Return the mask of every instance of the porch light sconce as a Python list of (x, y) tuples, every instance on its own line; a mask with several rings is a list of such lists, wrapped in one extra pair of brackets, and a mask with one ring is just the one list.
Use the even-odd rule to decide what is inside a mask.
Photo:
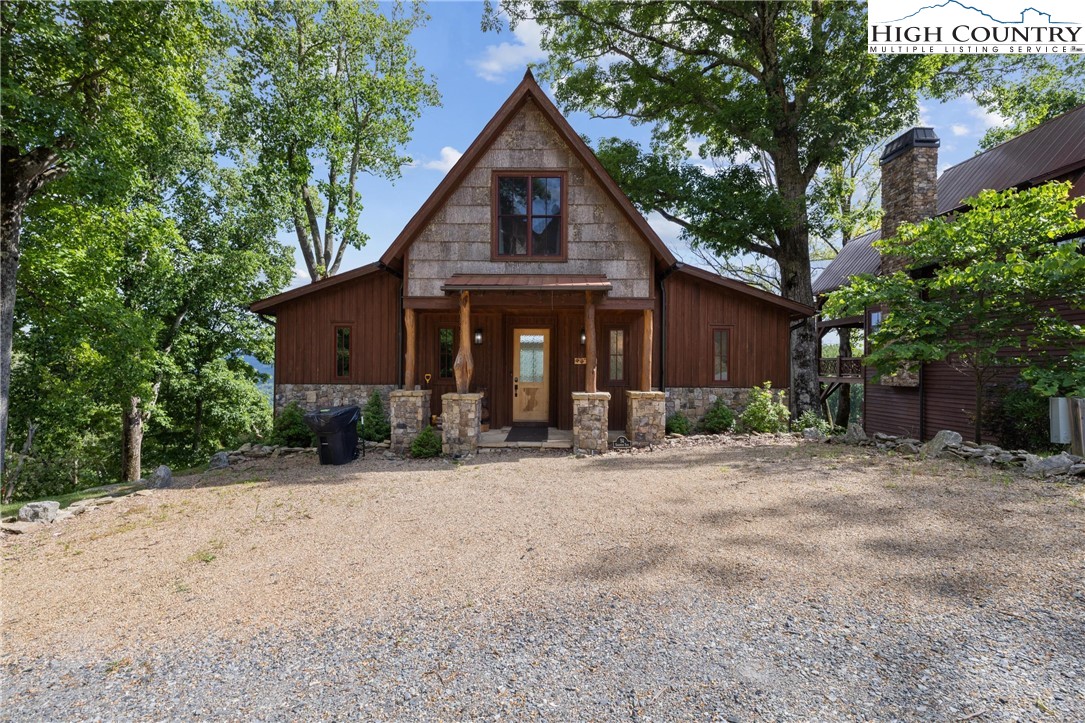
[(580, 344), (582, 345), (586, 345), (586, 333), (585, 329), (582, 328), (580, 332)]
[(475, 345), (481, 345), (483, 341), (483, 332), (481, 328), (474, 330), (473, 339)]

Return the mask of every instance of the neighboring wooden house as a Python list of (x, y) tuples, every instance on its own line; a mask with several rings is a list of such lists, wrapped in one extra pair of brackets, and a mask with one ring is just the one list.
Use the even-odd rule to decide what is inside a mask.
[(751, 386), (767, 381), (785, 391), (789, 384), (789, 324), (814, 310), (779, 296), (679, 263), (529, 73), (377, 262), (255, 303), (252, 311), (276, 317), (275, 406), (295, 401), (306, 407), (363, 401), (372, 390), (427, 391), (428, 413), (441, 414), (448, 399), (460, 403), (459, 393), (482, 393), (480, 417), (494, 428), (534, 424), (574, 430), (574, 394), (610, 393), (604, 414), (610, 429), (635, 427), (628, 407), (636, 392), (656, 391), (661, 426), (664, 392), (666, 408), (699, 418), (717, 397), (740, 409)]
[[(939, 178), (937, 171), (939, 139), (931, 128), (914, 128), (888, 144), (881, 159), (884, 216), (881, 228), (849, 242), (813, 283), (814, 294), (820, 298), (846, 284), (851, 275), (892, 272), (873, 244), (875, 240), (893, 235), (901, 222), (914, 222), (964, 209), (962, 202), (983, 190), (1023, 189), (1050, 181), (1071, 181), (1073, 196), (1085, 195), (1085, 105), (1075, 109), (946, 170)], [(873, 380), (873, 370), (865, 369), (858, 358), (834, 359), (819, 359), (819, 377), (823, 385), (823, 398), (834, 392), (841, 384), (864, 383), (863, 416), (865, 431), (928, 438), (943, 429), (955, 430), (970, 439), (972, 435), (975, 394), (973, 383), (946, 362), (922, 364), (914, 377)], [(823, 334), (839, 329), (859, 328), (869, 331), (883, 312), (871, 308), (864, 317), (820, 320), (819, 328)], [(1085, 323), (1085, 311), (1062, 305), (1061, 315), (1075, 323)], [(1085, 215), (1084, 205), (1078, 213)]]

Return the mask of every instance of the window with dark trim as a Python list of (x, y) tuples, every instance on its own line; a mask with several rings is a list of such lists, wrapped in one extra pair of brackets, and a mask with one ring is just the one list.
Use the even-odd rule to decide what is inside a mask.
[(712, 333), (713, 382), (724, 382), (729, 381), (729, 330), (725, 329), (713, 328)]
[(438, 378), (443, 379), (449, 379), (454, 377), (455, 345), (455, 329), (444, 327), (438, 329)]
[(350, 377), (351, 349), (351, 327), (347, 326), (335, 326), (335, 374), (337, 378), (346, 378)]
[(624, 329), (613, 328), (608, 330), (607, 339), (608, 343), (607, 352), (607, 379), (611, 382), (620, 382), (625, 380), (625, 333)]
[(506, 258), (560, 258), (563, 254), (563, 187), (564, 177), (556, 174), (524, 175), (510, 175), (496, 176), (496, 256)]

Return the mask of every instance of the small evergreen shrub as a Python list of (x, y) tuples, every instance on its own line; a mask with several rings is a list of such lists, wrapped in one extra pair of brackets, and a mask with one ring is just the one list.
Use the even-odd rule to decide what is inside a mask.
[(820, 414), (813, 410), (806, 410), (798, 419), (794, 425), (794, 429), (800, 432), (805, 429), (810, 428), (815, 428), (824, 435), (829, 436), (833, 430), (833, 425)]
[(997, 438), (999, 445), (1006, 449), (1024, 449), (1033, 452), (1047, 451), (1053, 447), (1049, 435), (1049, 401), (1024, 384), (1000, 386), (989, 392), (984, 411), (984, 428)]
[(761, 387), (755, 386), (750, 391), (748, 406), (741, 415), (741, 428), (747, 432), (772, 433), (787, 431), (789, 427), (790, 413), (787, 407), (774, 399), (771, 390), (771, 383), (767, 381)]
[(359, 428), (359, 435), (367, 441), (378, 442), (390, 439), (390, 421), (381, 396), (375, 389), (371, 394), (363, 410), (363, 416)]
[(274, 445), (297, 447), (308, 447), (315, 446), (315, 439), (309, 428), (304, 421), (304, 411), (296, 402), (292, 402), (283, 408), (279, 415), (274, 421), (270, 441)]
[(681, 412), (677, 412), (667, 418), (665, 424), (665, 430), (667, 434), (678, 434), (688, 436), (691, 432), (692, 426), (687, 416)]
[(731, 431), (734, 427), (735, 419), (734, 413), (729, 407), (725, 405), (722, 399), (717, 399), (716, 403), (706, 414), (701, 423), (703, 431), (710, 434), (719, 434)]
[(427, 425), (412, 442), (410, 446), (411, 456), (415, 458), (432, 458), (442, 455), (442, 440), (432, 426)]

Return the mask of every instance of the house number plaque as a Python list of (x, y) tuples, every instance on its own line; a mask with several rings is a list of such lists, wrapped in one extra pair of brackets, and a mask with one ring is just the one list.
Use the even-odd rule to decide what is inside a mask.
[(574, 364), (577, 365), (586, 365), (587, 361), (586, 357), (577, 357), (575, 358), (574, 359)]

